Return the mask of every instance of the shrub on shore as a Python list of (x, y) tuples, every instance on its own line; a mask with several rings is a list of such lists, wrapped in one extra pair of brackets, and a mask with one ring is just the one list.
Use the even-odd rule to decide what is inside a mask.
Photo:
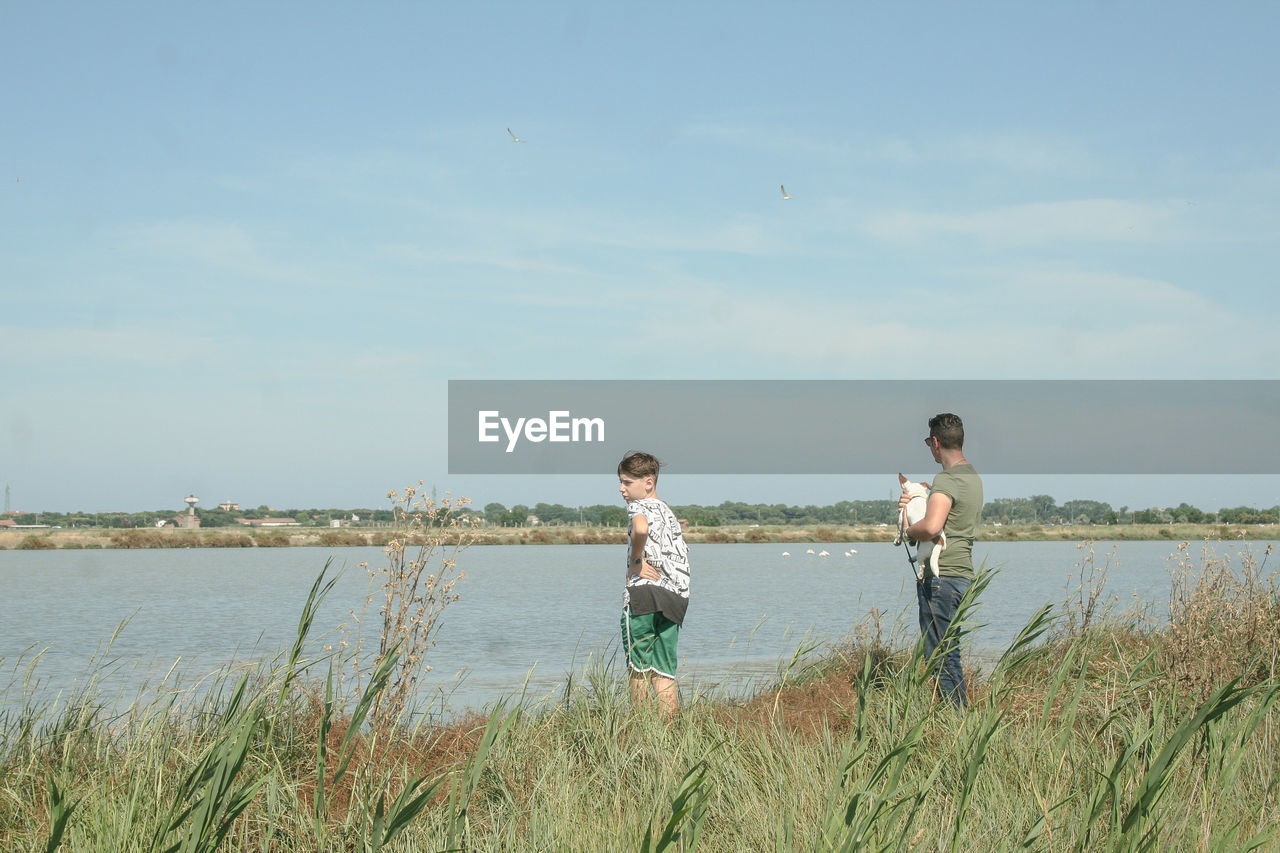
[(269, 531), (261, 530), (254, 530), (251, 535), (254, 545), (258, 547), (288, 547), (292, 544), (289, 534), (282, 531), (274, 530)]
[(370, 542), (368, 535), (359, 532), (348, 530), (333, 530), (320, 533), (319, 541), (321, 545), (327, 547), (355, 547), (368, 546)]
[(201, 537), (201, 543), (202, 547), (221, 548), (250, 548), (255, 546), (254, 538), (245, 532), (218, 532), (206, 531)]
[(110, 535), (109, 540), (113, 547), (126, 549), (137, 548), (167, 548), (177, 546), (178, 542), (159, 530), (137, 529), (127, 529), (114, 532)]
[(1228, 556), (1217, 552), (1208, 542), (1202, 543), (1198, 560), (1189, 542), (1179, 544), (1171, 579), (1170, 621), (1161, 648), (1164, 665), (1177, 686), (1202, 699), (1220, 682), (1223, 670), (1236, 673), (1244, 683), (1253, 684), (1276, 679), (1280, 665), (1280, 595), (1274, 575), (1266, 575), (1266, 564), (1274, 548), (1268, 543), (1261, 560), (1247, 548), (1238, 553), (1238, 566)]

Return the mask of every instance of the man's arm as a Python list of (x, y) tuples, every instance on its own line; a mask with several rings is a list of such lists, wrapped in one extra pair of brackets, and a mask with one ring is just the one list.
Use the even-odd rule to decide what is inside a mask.
[(933, 490), (929, 495), (926, 507), (926, 514), (921, 520), (906, 529), (905, 535), (917, 541), (931, 541), (941, 533), (953, 504), (952, 499), (947, 495)]

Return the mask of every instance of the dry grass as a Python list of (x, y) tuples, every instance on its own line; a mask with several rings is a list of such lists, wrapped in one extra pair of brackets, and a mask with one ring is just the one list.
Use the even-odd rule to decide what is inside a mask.
[(1274, 576), (1266, 576), (1266, 564), (1274, 547), (1268, 543), (1260, 561), (1248, 546), (1237, 549), (1238, 568), (1222, 550), (1222, 544), (1205, 541), (1200, 545), (1198, 559), (1189, 541), (1179, 544), (1171, 580), (1170, 623), (1164, 653), (1169, 670), (1180, 687), (1202, 699), (1218, 683), (1224, 670), (1237, 672), (1247, 685), (1275, 678), (1280, 657), (1280, 596)]
[[(337, 784), (325, 791), (330, 820), (340, 825), (358, 821), (359, 816), (350, 814), (350, 809), (361, 807), (359, 786), (363, 780), (395, 777), (406, 772), (435, 778), (451, 773), (471, 759), (479, 743), (479, 732), (486, 726), (487, 718), (472, 713), (446, 725), (425, 725), (412, 729), (393, 729), (389, 731), (351, 731), (350, 715), (340, 716), (323, 726), (325, 711), (322, 697), (311, 689), (302, 695), (291, 736), (303, 744), (315, 744), (323, 729), (326, 748), (324, 778), (333, 780), (341, 760), (343, 743), (349, 740), (354, 744), (348, 772), (341, 775)], [(311, 755), (297, 753), (297, 764), (285, 769), (286, 774), (299, 780), (297, 795), (301, 802), (313, 802), (317, 792), (316, 772)]]

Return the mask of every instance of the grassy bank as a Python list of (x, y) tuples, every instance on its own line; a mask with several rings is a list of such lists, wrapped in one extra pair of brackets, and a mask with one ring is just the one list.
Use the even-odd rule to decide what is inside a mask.
[[(0, 529), (0, 550), (96, 549), (101, 548), (234, 548), (312, 546), (337, 548), (348, 547), (384, 546), (397, 534), (390, 528), (348, 529), (308, 528), (253, 529), (240, 527), (191, 530), (173, 528), (120, 530), (103, 528), (50, 529), (46, 530)], [(1280, 525), (1175, 524), (1171, 525), (1013, 525), (982, 528), (981, 541), (1130, 541), (1139, 540), (1198, 541), (1208, 538), (1274, 540), (1280, 537)], [(685, 536), (692, 543), (848, 543), (893, 541), (894, 530), (874, 525), (825, 525), (806, 527), (762, 526), (691, 527)], [(466, 534), (477, 544), (619, 544), (627, 541), (624, 528), (547, 526), (512, 528), (479, 528)]]
[[(1210, 545), (1179, 548), (1169, 623), (1154, 626), (1105, 611), (1105, 569), (1084, 572), (1091, 585), (1060, 608), (1045, 607), (993, 668), (971, 672), (971, 707), (962, 717), (934, 701), (926, 663), (909, 636), (885, 638), (872, 622), (853, 632), (846, 644), (810, 667), (789, 669), (776, 686), (752, 697), (686, 696), (674, 725), (628, 705), (621, 675), (607, 664), (588, 665), (548, 707), (513, 706), (440, 728), (377, 714), (377, 698), (389, 682), (376, 671), (342, 703), (322, 661), (308, 662), (302, 652), (314, 601), (303, 610), (298, 645), (275, 666), (223, 677), (212, 692), (172, 692), (138, 703), (125, 714), (109, 714), (92, 691), (43, 704), (5, 699), (0, 757), (0, 849), (123, 850), (566, 850), (1276, 850), (1280, 764), (1280, 598), (1262, 555), (1232, 551), (1231, 564)], [(981, 620), (981, 607), (965, 607), (961, 632)], [(999, 607), (998, 579), (978, 600)]]

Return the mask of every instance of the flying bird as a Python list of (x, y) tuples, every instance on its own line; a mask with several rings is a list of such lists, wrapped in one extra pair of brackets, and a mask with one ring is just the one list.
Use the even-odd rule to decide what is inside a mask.
[(788, 194), (785, 188), (785, 185), (780, 185), (780, 188), (783, 200), (788, 200), (793, 197), (789, 194)]
[(523, 143), (527, 141), (520, 138), (513, 133), (510, 128), (507, 128), (507, 132), (511, 137), (514, 142), (519, 143)]

